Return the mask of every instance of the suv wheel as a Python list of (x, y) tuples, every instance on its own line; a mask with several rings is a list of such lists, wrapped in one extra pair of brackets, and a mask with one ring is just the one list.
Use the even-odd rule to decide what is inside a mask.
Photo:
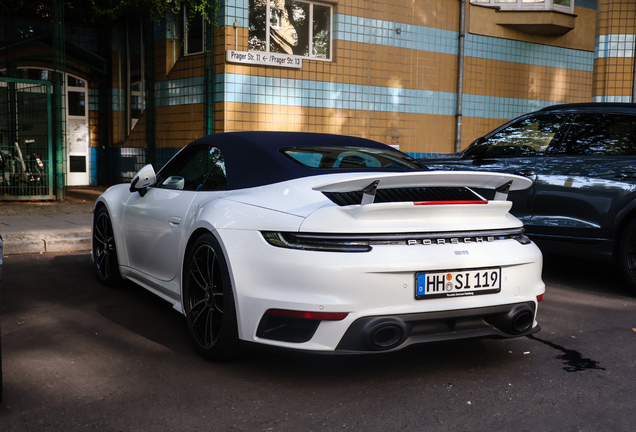
[(618, 257), (621, 270), (626, 281), (630, 284), (632, 288), (636, 289), (636, 219), (631, 221), (625, 230), (621, 239)]

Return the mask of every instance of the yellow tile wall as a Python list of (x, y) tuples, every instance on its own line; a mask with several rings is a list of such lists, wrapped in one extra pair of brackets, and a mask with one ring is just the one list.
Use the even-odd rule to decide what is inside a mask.
[(592, 77), (590, 72), (533, 65), (467, 57), (465, 61), (464, 82), (464, 92), (468, 94), (549, 101), (562, 103), (589, 102)]
[(354, 0), (340, 0), (337, 5), (337, 13), (374, 19), (411, 24), (446, 30), (457, 31), (459, 24), (459, 1), (435, 0), (396, 0), (386, 1)]
[(600, 58), (595, 60), (593, 79), (593, 96), (624, 96), (631, 95), (633, 86), (633, 82), (634, 58)]
[(184, 105), (161, 107), (155, 107), (155, 115), (157, 120), (155, 123), (155, 132), (156, 148), (173, 147), (181, 147), (203, 136), (203, 104), (191, 104)]
[[(631, 96), (633, 91), (634, 71), (634, 57), (629, 57), (596, 58), (594, 65), (593, 96), (597, 97), (604, 96)], [(604, 35), (628, 35), (633, 36), (636, 32), (636, 2), (632, 0), (599, 1), (597, 17), (597, 36)]]

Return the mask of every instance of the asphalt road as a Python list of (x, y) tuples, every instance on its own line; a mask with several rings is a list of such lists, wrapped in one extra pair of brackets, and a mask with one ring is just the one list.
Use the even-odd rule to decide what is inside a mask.
[(199, 358), (188, 338), (185, 320), (166, 303), (136, 286), (114, 289), (100, 286), (93, 274), (90, 257), (85, 253), (6, 256), (1, 308), (4, 398), (0, 406), (0, 431), (323, 431), (346, 430), (375, 431), (635, 431), (636, 294), (627, 288), (613, 267), (547, 257), (543, 276), (549, 288), (538, 312), (542, 331), (533, 339), (463, 341), (415, 348), (392, 354), (344, 357), (253, 352), (238, 362), (215, 364)]

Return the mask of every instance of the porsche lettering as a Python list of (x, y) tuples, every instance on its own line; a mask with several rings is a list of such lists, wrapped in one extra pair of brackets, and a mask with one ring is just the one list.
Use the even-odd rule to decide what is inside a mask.
[(493, 242), (497, 239), (493, 236), (489, 236), (485, 237), (449, 238), (427, 239), (420, 240), (416, 240), (412, 239), (407, 241), (408, 246), (417, 245), (426, 245), (439, 244), (437, 245), (453, 244), (453, 245), (462, 243), (467, 244), (472, 243), (476, 243)]

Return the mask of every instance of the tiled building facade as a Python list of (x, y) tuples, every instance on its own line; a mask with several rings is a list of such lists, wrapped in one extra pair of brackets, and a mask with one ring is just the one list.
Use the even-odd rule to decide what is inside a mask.
[(597, 31), (595, 51), (592, 98), (596, 102), (632, 102), (634, 83), (634, 45), (636, 37), (636, 2), (625, 0), (605, 1), (599, 4), (597, 16)]
[[(99, 182), (105, 169), (111, 171), (115, 180), (126, 179), (147, 161), (160, 166), (184, 144), (209, 133), (255, 130), (307, 131), (360, 136), (395, 145), (413, 156), (454, 151), (513, 117), (556, 103), (603, 101), (631, 102), (634, 83), (635, 0), (548, 0), (548, 9), (537, 10), (538, 1), (466, 0), (463, 18), (460, 0), (332, 0), (295, 2), (295, 9), (281, 0), (246, 0), (222, 0), (214, 40), (214, 57), (205, 52), (211, 41), (195, 29), (184, 31), (179, 14), (157, 23), (122, 23), (104, 36), (87, 29), (74, 31), (76, 43), (103, 56), (109, 65), (105, 80), (88, 71), (83, 77), (90, 88), (88, 97), (90, 130), (91, 183)], [(227, 51), (282, 57), (284, 66), (228, 60)], [(313, 25), (308, 42), (302, 33), (305, 18)], [(461, 100), (461, 135), (458, 140), (458, 105)], [(107, 39), (109, 47), (98, 49), (96, 39)], [(298, 47), (306, 42), (309, 48), (303, 53)], [(293, 64), (296, 58), (302, 60), (302, 67)]]

